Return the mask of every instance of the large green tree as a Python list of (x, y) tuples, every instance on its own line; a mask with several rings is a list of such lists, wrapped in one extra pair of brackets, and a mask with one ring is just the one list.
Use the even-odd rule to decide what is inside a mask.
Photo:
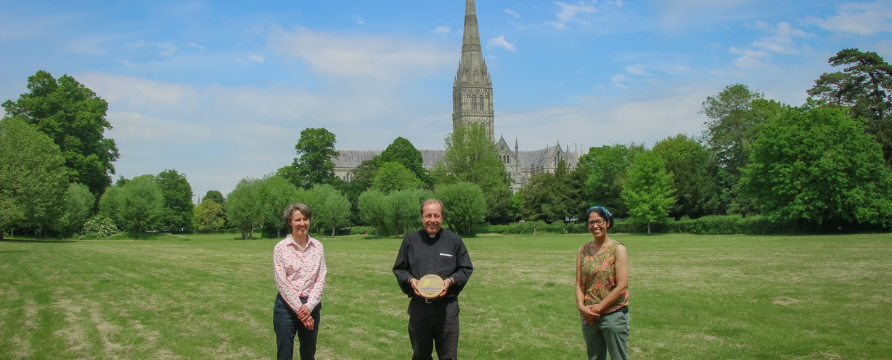
[(208, 190), (202, 200), (202, 202), (207, 199), (210, 199), (222, 206), (225, 205), (225, 199), (223, 195), (220, 191), (216, 190)]
[(444, 221), (452, 230), (461, 235), (467, 236), (471, 236), (475, 235), (475, 226), (482, 223), (485, 217), (486, 207), (485, 199), (482, 188), (473, 183), (465, 182), (461, 182), (453, 184), (438, 186), (435, 192), (435, 196), (443, 202), (446, 212)]
[(96, 202), (96, 197), (92, 194), (87, 186), (82, 184), (70, 183), (65, 195), (65, 206), (63, 215), (61, 221), (65, 226), (62, 232), (64, 236), (71, 236), (81, 233), (84, 229), (84, 225), (90, 217)]
[(331, 236), (334, 237), (336, 230), (341, 227), (349, 225), (349, 221), (351, 213), (351, 205), (348, 199), (338, 190), (334, 186), (326, 184), (321, 184), (313, 187), (309, 192), (314, 194), (315, 198), (314, 205), (311, 209), (313, 213), (312, 225), (319, 230), (324, 229), (332, 229)]
[(371, 226), (375, 227), (375, 238), (379, 237), (379, 232), (388, 233), (388, 223), (389, 223), (391, 208), (389, 200), (386, 194), (380, 191), (374, 190), (369, 190), (362, 193), (358, 198), (358, 210), (360, 214), (360, 219)]
[(23, 227), (53, 230), (56, 217), (60, 215), (68, 180), (64, 166), (64, 158), (59, 149), (48, 136), (20, 117), (0, 119), (0, 240), (4, 230)]
[(376, 174), (378, 167), (378, 157), (363, 161), (355, 168), (351, 170), (351, 177), (350, 182), (355, 183), (362, 184), (363, 191), (369, 189)]
[(405, 234), (415, 229), (420, 216), (419, 212), (420, 203), (414, 190), (399, 190), (388, 194), (388, 204), (390, 207), (387, 213), (389, 216), (387, 227), (394, 232), (394, 236), (398, 236), (401, 234)]
[(48, 135), (61, 150), (69, 182), (86, 184), (94, 195), (102, 194), (111, 183), (110, 175), (115, 173), (112, 163), (118, 159), (119, 153), (113, 139), (104, 138), (104, 130), (113, 128), (106, 119), (108, 103), (70, 76), (65, 75), (57, 80), (48, 72), (38, 71), (35, 75), (28, 78), (28, 92), (21, 94), (18, 100), (4, 102), (3, 106), (8, 116), (22, 116), (41, 131)]
[(227, 200), (224, 209), (228, 223), (241, 231), (243, 239), (251, 238), (255, 229), (262, 226), (263, 216), (263, 208), (259, 190), (259, 180), (252, 178), (244, 178), (236, 185), (235, 189), (226, 196)]
[(213, 200), (209, 198), (205, 198), (199, 205), (194, 208), (193, 225), (198, 231), (213, 231), (221, 228), (224, 226), (225, 222), (223, 206), (217, 203)]
[(336, 136), (324, 128), (307, 128), (301, 132), (300, 138), (295, 146), (295, 149), (298, 157), (294, 159), (292, 167), (294, 168), (293, 174), (294, 178), (290, 179), (296, 186), (308, 189), (312, 188), (315, 184), (323, 184), (330, 183), (335, 179), (334, 174), (334, 165), (332, 158), (341, 155), (335, 150)]
[(157, 228), (160, 224), (164, 215), (164, 196), (153, 175), (144, 175), (133, 178), (124, 185), (118, 198), (117, 223), (121, 228), (128, 231), (135, 237), (139, 238), (144, 232)]
[(510, 180), (496, 148), (485, 128), (478, 125), (467, 125), (456, 127), (454, 133), (447, 135), (445, 142), (445, 153), (433, 170), (431, 174), (437, 184), (452, 184), (460, 182), (470, 182), (478, 185), (483, 190), (486, 207), (486, 218), (495, 223), (506, 221), (511, 218), (511, 199)]
[(585, 161), (579, 164), (588, 168), (588, 177), (585, 181), (584, 188), (586, 202), (590, 205), (599, 205), (611, 209), (616, 217), (623, 218), (628, 216), (628, 209), (621, 195), (627, 178), (627, 174), (636, 156), (645, 150), (643, 146), (632, 143), (628, 145), (620, 144), (590, 148), (589, 153), (582, 157)]
[(864, 133), (865, 126), (853, 118), (843, 109), (824, 106), (787, 109), (782, 115), (770, 119), (762, 129), (763, 135), (754, 142), (750, 162), (744, 170), (742, 188), (760, 201), (763, 214), (774, 220), (804, 220), (818, 224), (831, 220), (877, 224), (887, 224), (892, 213), (892, 174), (885, 168), (880, 147), (869, 135)]
[(119, 228), (121, 227), (118, 219), (121, 205), (120, 199), (123, 193), (123, 185), (114, 185), (105, 189), (105, 190), (99, 201), (99, 213), (105, 217), (112, 220)]
[(749, 150), (753, 141), (759, 136), (759, 124), (763, 124), (767, 116), (760, 116), (758, 102), (764, 98), (764, 93), (750, 90), (746, 85), (740, 84), (728, 85), (722, 92), (714, 96), (710, 96), (703, 102), (701, 112), (709, 120), (705, 122), (704, 139), (707, 147), (713, 155), (719, 167), (719, 172), (722, 206), (730, 213), (737, 213), (746, 214), (758, 211), (758, 206), (751, 198), (741, 197), (738, 183), (740, 178), (740, 169), (745, 166), (749, 156)]
[(866, 127), (866, 132), (874, 136), (881, 145), (886, 165), (892, 165), (892, 106), (892, 66), (875, 52), (862, 52), (855, 48), (841, 50), (827, 61), (834, 67), (844, 66), (843, 72), (824, 73), (815, 81), (815, 85), (808, 91), (808, 95), (823, 99), (832, 104), (850, 107), (855, 118), (860, 119)]
[(259, 195), (262, 208), (263, 218), (262, 222), (267, 229), (271, 227), (276, 229), (276, 238), (282, 238), (282, 230), (285, 230), (287, 225), (284, 221), (283, 214), (284, 209), (290, 204), (298, 201), (299, 195), (298, 189), (289, 181), (278, 175), (268, 175), (259, 182)]
[(423, 167), (423, 159), (421, 154), (406, 138), (398, 137), (376, 158), (377, 163), (379, 167), (384, 164), (391, 162), (396, 162), (402, 165), (414, 173), (424, 184), (429, 186), (433, 184), (433, 179), (430, 178), (427, 172)]
[(575, 195), (579, 188), (574, 186), (571, 174), (565, 161), (561, 160), (553, 173), (546, 173), (536, 174), (532, 176), (529, 183), (521, 190), (521, 205), (523, 217), (531, 221), (543, 220), (549, 222), (566, 220), (577, 215), (579, 206)]
[(720, 201), (718, 189), (718, 167), (711, 157), (708, 150), (697, 140), (684, 134), (680, 134), (666, 138), (656, 143), (652, 150), (665, 160), (667, 171), (673, 174), (673, 185), (677, 200), (669, 214), (678, 219), (685, 216), (693, 218), (709, 215), (718, 214), (720, 207)]
[(667, 172), (665, 168), (665, 161), (655, 151), (646, 151), (637, 155), (628, 174), (628, 179), (621, 194), (628, 208), (629, 214), (628, 220), (637, 223), (646, 223), (648, 228), (648, 235), (651, 231), (651, 223), (664, 222), (675, 201), (672, 185), (672, 174)]
[(336, 187), (347, 197), (351, 204), (351, 223), (359, 225), (372, 225), (365, 222), (362, 218), (358, 207), (359, 201), (359, 197), (365, 192), (371, 189), (372, 183), (377, 171), (377, 161), (379, 157), (376, 156), (372, 159), (365, 160), (356, 167), (350, 171), (350, 181), (341, 181), (338, 178), (334, 183)]
[(402, 190), (415, 189), (420, 187), (424, 184), (413, 171), (407, 168), (398, 162), (388, 162), (380, 164), (373, 180), (371, 188), (385, 193), (389, 193), (393, 191)]
[(164, 214), (161, 220), (160, 226), (171, 231), (187, 231), (191, 229), (193, 223), (192, 218), (194, 213), (193, 209), (194, 205), (192, 201), (193, 195), (192, 189), (186, 178), (185, 174), (178, 173), (176, 170), (165, 170), (157, 175), (156, 182), (162, 192), (164, 199)]

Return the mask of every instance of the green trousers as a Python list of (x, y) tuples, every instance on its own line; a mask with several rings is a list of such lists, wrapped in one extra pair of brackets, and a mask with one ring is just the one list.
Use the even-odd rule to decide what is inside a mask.
[(587, 349), (587, 359), (592, 360), (606, 360), (608, 352), (611, 360), (628, 360), (627, 349), (627, 341), (629, 333), (629, 315), (621, 311), (602, 315), (599, 320), (590, 325), (582, 321), (582, 330)]

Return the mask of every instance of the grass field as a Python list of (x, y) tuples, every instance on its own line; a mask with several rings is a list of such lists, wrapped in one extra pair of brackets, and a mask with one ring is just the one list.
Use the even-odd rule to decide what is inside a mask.
[[(275, 239), (239, 240), (233, 235), (189, 235), (190, 241), (0, 241), (0, 359), (272, 359), (275, 354), (271, 315), (276, 290), (272, 279), (271, 260)], [(628, 246), (630, 259), (630, 354), (633, 359), (890, 359), (892, 353), (892, 234), (829, 236), (708, 236), (674, 235), (643, 236), (618, 234), (612, 236)], [(573, 261), (575, 252), (591, 235), (482, 236), (465, 240), (476, 270), (461, 297), (461, 359), (583, 359), (585, 354), (573, 294)], [(354, 236), (323, 239), (329, 272), (323, 303), (318, 359), (408, 359), (411, 354), (406, 330), (408, 301), (399, 290), (391, 271), (400, 239), (370, 239)]]

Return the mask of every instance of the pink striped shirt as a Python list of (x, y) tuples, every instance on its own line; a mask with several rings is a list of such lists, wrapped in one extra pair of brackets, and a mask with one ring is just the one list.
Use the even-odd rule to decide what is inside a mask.
[(275, 245), (274, 252), (274, 273), (276, 285), (279, 293), (296, 313), (301, 304), (300, 297), (308, 297), (306, 305), (311, 311), (320, 303), (325, 282), (326, 268), (322, 243), (310, 236), (306, 247), (302, 252), (290, 235)]

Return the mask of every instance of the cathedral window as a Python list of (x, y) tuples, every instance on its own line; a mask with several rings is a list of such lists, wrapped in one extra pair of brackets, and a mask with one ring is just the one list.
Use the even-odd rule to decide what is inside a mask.
[(473, 110), (477, 110), (477, 98), (478, 97), (474, 96), (472, 98), (472, 108)]

